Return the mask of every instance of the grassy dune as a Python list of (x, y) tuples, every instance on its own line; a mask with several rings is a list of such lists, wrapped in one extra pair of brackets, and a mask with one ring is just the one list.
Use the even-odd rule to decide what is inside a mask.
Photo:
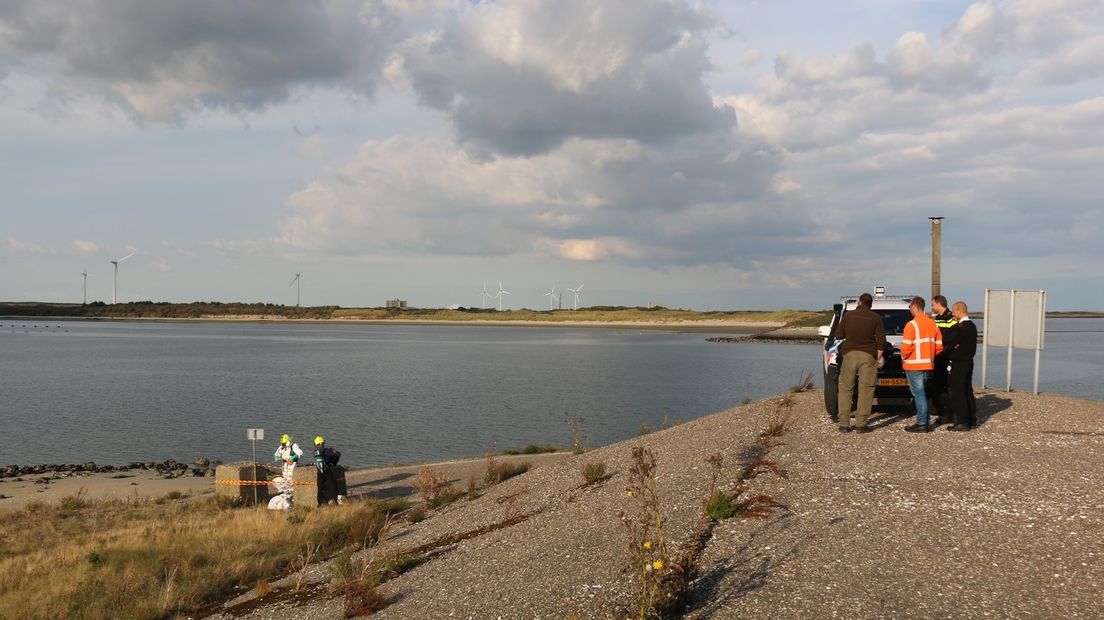
[(457, 309), (410, 308), (401, 310), (381, 308), (344, 308), (336, 306), (299, 307), (270, 304), (199, 302), (176, 304), (157, 302), (137, 302), (109, 305), (98, 302), (86, 305), (70, 304), (0, 303), (0, 316), (37, 316), (91, 318), (198, 319), (340, 320), (410, 320), (467, 322), (474, 321), (522, 321), (545, 322), (631, 323), (750, 322), (767, 322), (793, 326), (814, 326), (827, 322), (830, 313), (794, 310), (764, 311), (714, 311), (702, 312), (684, 309), (607, 306), (589, 307), (574, 311), (569, 310), (541, 311), (523, 309), (502, 311), (469, 308)]
[(30, 504), (22, 511), (0, 512), (0, 518), (13, 525), (0, 531), (0, 618), (160, 618), (193, 611), (234, 592), (234, 588), (259, 588), (303, 565), (324, 558), (348, 546), (374, 545), (388, 513), (404, 506), (369, 502), (312, 510), (301, 506), (291, 515), (277, 511), (221, 507), (214, 499), (191, 502), (175, 493), (161, 500), (140, 502), (114, 500), (89, 502), (76, 495), (55, 504)]

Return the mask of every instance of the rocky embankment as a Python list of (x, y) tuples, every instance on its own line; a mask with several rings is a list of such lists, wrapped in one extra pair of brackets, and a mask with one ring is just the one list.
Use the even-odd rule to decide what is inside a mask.
[(214, 476), (216, 462), (212, 462), (205, 458), (198, 458), (190, 465), (171, 459), (160, 462), (134, 462), (124, 465), (99, 465), (94, 462), (79, 464), (63, 464), (11, 465), (0, 467), (0, 479), (9, 478), (18, 478), (51, 474), (56, 478), (108, 473), (124, 473), (134, 471), (151, 471), (162, 477), (169, 478), (191, 475), (196, 477)]

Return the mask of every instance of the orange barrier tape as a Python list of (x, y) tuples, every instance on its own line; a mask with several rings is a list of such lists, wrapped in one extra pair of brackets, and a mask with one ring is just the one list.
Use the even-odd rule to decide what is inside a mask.
[[(271, 481), (236, 480), (229, 479), (221, 480), (216, 479), (215, 484), (239, 486), (262, 486), (275, 485), (275, 482)], [(295, 486), (315, 486), (318, 484), (314, 481), (296, 481), (289, 483)]]

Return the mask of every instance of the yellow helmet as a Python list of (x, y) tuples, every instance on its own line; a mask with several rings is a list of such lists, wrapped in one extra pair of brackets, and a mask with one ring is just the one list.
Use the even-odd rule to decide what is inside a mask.
[(281, 437), (281, 444), (286, 444), (290, 443), (292, 438), (289, 434), (283, 434)]
[(314, 439), (314, 445), (319, 446), (319, 445), (323, 445), (325, 442), (324, 438), (321, 436), (316, 436)]

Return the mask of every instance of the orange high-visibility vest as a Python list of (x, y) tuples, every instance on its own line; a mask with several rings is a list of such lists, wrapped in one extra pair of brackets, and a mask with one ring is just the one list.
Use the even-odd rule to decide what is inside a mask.
[(934, 357), (942, 351), (943, 347), (941, 332), (932, 319), (925, 315), (920, 315), (908, 323), (903, 331), (903, 337), (901, 346), (902, 366), (905, 371), (921, 371), (934, 369)]

